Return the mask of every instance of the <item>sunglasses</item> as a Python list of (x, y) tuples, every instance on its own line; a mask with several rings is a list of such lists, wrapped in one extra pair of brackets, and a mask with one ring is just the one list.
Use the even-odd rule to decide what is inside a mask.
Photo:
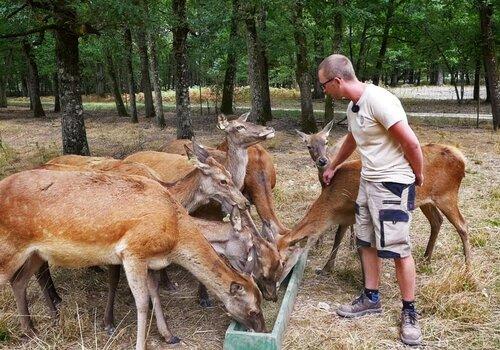
[(323, 83), (320, 83), (320, 86), (323, 91), (325, 91), (326, 87), (327, 84), (335, 79), (335, 78), (336, 77), (332, 78)]

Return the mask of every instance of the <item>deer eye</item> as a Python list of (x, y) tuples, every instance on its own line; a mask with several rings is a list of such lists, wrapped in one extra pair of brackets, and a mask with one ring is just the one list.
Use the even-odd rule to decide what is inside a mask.
[(243, 127), (245, 126), (240, 125), (236, 126), (237, 131), (238, 130), (241, 130), (245, 128)]
[(307, 146), (307, 147), (310, 151), (312, 148), (312, 147), (308, 145)]
[(221, 179), (223, 180), (220, 180), (220, 184), (225, 185), (227, 185), (227, 181), (225, 179)]

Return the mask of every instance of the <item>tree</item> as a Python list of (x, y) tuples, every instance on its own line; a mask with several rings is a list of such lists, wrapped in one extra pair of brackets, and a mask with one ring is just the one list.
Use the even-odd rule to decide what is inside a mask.
[[(22, 50), (26, 60), (28, 68), (28, 76), (27, 78), (29, 87), (30, 99), (33, 108), (33, 116), (36, 118), (45, 117), (45, 112), (44, 112), (40, 98), (39, 85), (39, 78), (38, 69), (36, 61), (32, 52), (32, 43), (28, 42), (28, 39), (25, 38), (22, 42)], [(36, 44), (40, 44), (44, 37), (41, 37)]]
[(256, 22), (257, 6), (251, 2), (241, 3), (241, 11), (244, 20), (247, 36), (248, 68), (248, 77), (252, 98), (252, 106), (250, 118), (263, 125), (268, 121), (272, 120), (272, 116), (269, 87), (269, 79), (266, 54), (265, 48), (259, 33), (259, 28)]
[(313, 111), (312, 96), (311, 87), (312, 89), (311, 78), (309, 72), (309, 67), (307, 55), (307, 43), (305, 34), (305, 30), (303, 14), (303, 0), (296, 0), (293, 4), (293, 23), (295, 24), (294, 35), (296, 46), (296, 57), (297, 61), (296, 66), (296, 78), (300, 88), (301, 110), (301, 128), (303, 132), (316, 133), (317, 129)]
[(177, 139), (191, 139), (194, 135), (192, 127), (190, 108), (189, 85), (189, 74), (187, 62), (187, 36), (190, 30), (188, 26), (186, 12), (186, 0), (172, 0), (172, 8), (174, 19), (174, 24), (172, 29), (173, 35), (173, 48), (175, 63), (176, 118), (177, 120)]
[(126, 54), (125, 52), (125, 66), (127, 73), (128, 82), (129, 98), (130, 103), (131, 119), (132, 123), (138, 123), (138, 119), (136, 102), (135, 91), (136, 93), (136, 88), (133, 69), (132, 58), (133, 53), (132, 48), (132, 37), (130, 29), (126, 27), (124, 36)]
[(148, 118), (154, 118), (155, 114), (154, 110), (151, 83), (149, 71), (149, 57), (147, 47), (147, 35), (145, 26), (144, 24), (139, 27), (137, 34), (137, 42), (139, 53), (141, 65), (141, 82), (142, 90), (144, 94), (145, 112), (145, 116)]
[(155, 95), (154, 97), (155, 119), (156, 124), (161, 128), (164, 128), (166, 124), (163, 110), (161, 88), (159, 74), (158, 61), (158, 57), (156, 39), (154, 36), (150, 35), (148, 40), (149, 44), (150, 52), (150, 74), (152, 78)]
[(500, 124), (500, 91), (498, 83), (498, 72), (496, 59), (495, 42), (495, 38), (492, 27), (493, 9), (493, 4), (487, 0), (480, 0), (478, 6), (479, 8), (481, 32), (482, 36), (481, 45), (483, 54), (485, 69), (485, 74), (488, 78), (488, 88), (490, 92), (490, 96), (493, 119), (493, 127), (496, 132)]
[(111, 53), (109, 50), (105, 49), (106, 50), (105, 55), (108, 74), (112, 87), (117, 112), (120, 117), (129, 117), (129, 116), (125, 108), (121, 94), (120, 86), (119, 85), (115, 67)]
[(226, 63), (226, 67), (222, 92), (221, 112), (227, 114), (233, 114), (233, 98), (237, 65), (236, 67), (236, 39), (238, 35), (238, 6), (239, 8), (238, 0), (232, 0), (232, 11), (231, 18), (229, 43)]

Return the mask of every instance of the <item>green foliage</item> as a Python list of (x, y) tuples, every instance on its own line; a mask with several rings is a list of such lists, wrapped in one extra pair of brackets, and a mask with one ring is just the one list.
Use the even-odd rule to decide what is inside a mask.
[[(307, 43), (309, 64), (313, 75), (320, 60), (332, 52), (335, 15), (341, 14), (344, 24), (341, 51), (348, 56), (359, 69), (358, 75), (366, 78), (375, 73), (375, 64), (379, 53), (388, 6), (397, 4), (391, 23), (388, 43), (381, 74), (389, 76), (394, 73), (401, 79), (405, 72), (418, 72), (423, 77), (438, 65), (448, 71), (447, 63), (452, 72), (463, 71), (473, 74), (475, 62), (478, 55), (479, 21), (475, 3), (467, 0), (422, 0), (328, 1), (313, 0), (304, 2), (304, 25)], [(80, 55), (82, 78), (82, 91), (95, 94), (97, 64), (105, 64), (105, 52), (111, 52), (123, 89), (125, 89), (126, 73), (123, 64), (125, 57), (123, 32), (127, 26), (135, 34), (141, 26), (145, 27), (157, 44), (159, 56), (159, 74), (164, 89), (172, 86), (173, 69), (172, 36), (173, 18), (171, 0), (99, 0), (88, 2), (68, 1), (76, 11), (79, 25), (86, 24), (99, 31), (100, 35), (83, 35), (80, 41)], [(222, 86), (228, 51), (234, 47), (237, 54), (237, 85), (248, 85), (248, 64), (245, 22), (240, 13), (238, 39), (229, 40), (232, 11), (232, 0), (193, 0), (187, 2), (189, 66), (193, 85)], [(270, 86), (292, 87), (296, 84), (295, 77), (296, 51), (293, 33), (295, 24), (292, 20), (293, 1), (277, 0), (253, 0), (244, 2), (240, 0), (240, 6), (255, 6), (259, 35), (264, 44), (269, 65)], [(53, 23), (54, 19), (48, 9), (25, 7), (10, 18), (6, 18), (25, 2), (1, 0), (0, 8), (0, 35), (16, 33)], [(20, 50), (20, 38), (0, 40), (0, 74), (9, 76), (9, 94), (21, 94), (22, 79), (26, 76), (26, 62)], [(34, 52), (39, 68), (41, 83), (51, 87), (52, 76), (56, 69), (54, 39), (51, 31), (47, 31), (41, 44), (34, 47)], [(136, 46), (134, 45), (133, 63), (136, 81), (140, 82), (140, 63)], [(26, 36), (26, 40), (33, 42), (41, 37), (36, 33)], [(363, 58), (360, 51), (362, 42), (367, 51)], [(498, 21), (498, 10), (493, 16)]]

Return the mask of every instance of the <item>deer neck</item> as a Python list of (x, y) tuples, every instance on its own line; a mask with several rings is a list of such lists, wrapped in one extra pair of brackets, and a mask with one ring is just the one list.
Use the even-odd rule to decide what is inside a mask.
[(189, 271), (203, 284), (224, 303), (228, 302), (231, 297), (229, 293), (231, 284), (233, 281), (244, 284), (245, 280), (219, 256), (206, 239), (199, 232), (199, 230), (197, 235), (192, 229), (191, 232), (186, 232), (190, 235), (179, 242), (171, 259)]
[(201, 189), (201, 178), (203, 175), (199, 169), (195, 169), (183, 178), (173, 183), (166, 184), (166, 186), (175, 199), (180, 202), (183, 207), (190, 213), (194, 211), (207, 200), (203, 195)]
[(244, 185), (244, 181), (246, 173), (246, 169), (248, 162), (248, 155), (247, 148), (238, 146), (229, 140), (227, 140), (227, 155), (225, 167), (229, 172), (232, 176), (232, 179), (238, 189), (242, 189)]

